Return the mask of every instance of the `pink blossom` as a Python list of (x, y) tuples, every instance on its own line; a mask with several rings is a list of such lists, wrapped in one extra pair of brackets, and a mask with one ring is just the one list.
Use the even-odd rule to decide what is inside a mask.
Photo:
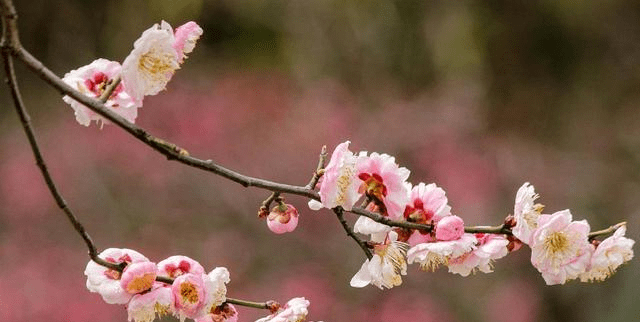
[(447, 265), (452, 258), (456, 258), (475, 249), (477, 241), (476, 237), (472, 234), (465, 233), (460, 239), (449, 241), (441, 241), (419, 244), (412, 247), (408, 250), (407, 255), (408, 263), (416, 262), (420, 264), (421, 269), (426, 270), (434, 271), (442, 264)]
[(162, 261), (157, 264), (158, 268), (158, 276), (162, 276), (166, 277), (175, 278), (186, 273), (201, 274), (205, 273), (204, 268), (196, 261), (186, 256), (178, 255), (174, 255)]
[(632, 245), (636, 242), (624, 236), (626, 231), (626, 226), (624, 225), (617, 229), (614, 234), (601, 242), (596, 248), (592, 255), (589, 268), (586, 272), (580, 275), (580, 280), (584, 282), (589, 281), (603, 281), (613, 274), (619, 266), (626, 262), (630, 261), (633, 257)]
[(196, 318), (207, 313), (206, 306), (207, 293), (205, 282), (206, 274), (197, 274), (187, 273), (177, 277), (171, 287), (174, 299), (174, 303), (176, 314), (182, 322), (186, 318)]
[(298, 213), (297, 209), (293, 206), (289, 204), (283, 204), (274, 206), (267, 218), (267, 225), (271, 231), (277, 234), (281, 234), (287, 232), (292, 232), (297, 227), (298, 221)]
[(173, 47), (175, 40), (174, 34), (170, 25), (163, 20), (160, 25), (156, 24), (143, 32), (140, 38), (135, 41), (133, 50), (125, 59), (122, 66), (122, 81), (125, 85), (129, 93), (136, 102), (142, 102), (143, 97), (147, 95), (155, 95), (165, 88), (175, 72), (179, 67), (179, 63), (178, 54)]
[(462, 237), (464, 233), (464, 223), (461, 217), (455, 216), (446, 216), (439, 221), (436, 225), (435, 230), (435, 235), (437, 240), (441, 241), (445, 241), (456, 240)]
[(128, 321), (134, 320), (136, 322), (150, 322), (154, 320), (156, 316), (161, 317), (169, 314), (173, 314), (174, 310), (174, 296), (169, 285), (159, 282), (155, 282), (150, 292), (134, 295), (127, 305)]
[(288, 301), (286, 305), (273, 314), (263, 318), (257, 320), (254, 322), (300, 322), (305, 320), (308, 314), (308, 307), (311, 303), (303, 297), (297, 297), (299, 298), (294, 298)]
[(319, 192), (321, 200), (321, 204), (314, 200), (309, 202), (309, 207), (315, 211), (323, 207), (328, 208), (333, 208), (340, 206), (346, 210), (351, 210), (356, 201), (363, 195), (357, 191), (361, 181), (356, 179), (356, 156), (348, 149), (350, 142), (346, 141), (338, 145), (335, 149), (321, 179)]
[(238, 322), (238, 315), (237, 311), (233, 305), (228, 303), (224, 303), (221, 305), (212, 307), (211, 311), (205, 315), (195, 319), (195, 322)]
[(372, 258), (365, 261), (359, 271), (353, 277), (350, 283), (351, 287), (363, 287), (369, 284), (375, 285), (381, 289), (384, 287), (389, 288), (400, 285), (402, 281), (401, 275), (406, 275), (407, 261), (406, 262), (408, 244), (397, 241), (398, 236), (396, 232), (391, 231), (385, 241), (385, 242), (374, 247), (374, 254)]
[[(89, 291), (99, 293), (105, 301), (110, 304), (125, 304), (134, 296), (123, 289), (120, 282), (121, 277), (121, 273), (117, 271), (109, 269), (90, 260), (85, 269), (84, 273), (87, 277), (87, 281), (86, 285)], [(109, 248), (100, 253), (98, 256), (108, 262), (116, 264), (125, 263), (129, 264), (149, 261), (145, 256), (133, 250), (127, 249)]]
[(406, 182), (410, 173), (408, 169), (399, 166), (395, 162), (395, 158), (386, 154), (379, 154), (374, 152), (367, 156), (362, 152), (358, 157), (356, 167), (356, 176), (362, 181), (358, 191), (382, 203), (386, 209), (384, 209), (383, 214), (395, 220), (402, 219), (405, 206), (409, 200), (409, 188)]
[(531, 262), (541, 273), (547, 285), (563, 284), (568, 280), (575, 279), (585, 272), (589, 264), (593, 246), (589, 244), (587, 236), (590, 229), (589, 225), (585, 220), (579, 221), (572, 221), (572, 216), (569, 210), (563, 210), (548, 216), (540, 216), (538, 223), (538, 229), (534, 231), (530, 246), (532, 250)]
[(462, 276), (467, 276), (472, 272), (479, 270), (484, 273), (488, 273), (492, 272), (492, 261), (503, 257), (508, 254), (507, 246), (509, 242), (504, 235), (488, 234), (475, 234), (478, 241), (475, 249), (458, 257), (450, 259), (448, 263), (449, 272), (459, 274)]
[(128, 265), (123, 271), (120, 282), (122, 287), (127, 293), (136, 294), (150, 289), (155, 281), (157, 270), (156, 264), (152, 262), (136, 262)]
[[(121, 72), (121, 67), (119, 63), (100, 58), (94, 61), (90, 64), (71, 71), (65, 74), (63, 81), (86, 96), (93, 98), (99, 98), (107, 88)], [(137, 116), (137, 109), (142, 105), (135, 101), (126, 90), (124, 84), (119, 84), (105, 103), (106, 107), (124, 118), (129, 122), (134, 123)], [(109, 121), (91, 110), (69, 96), (64, 96), (63, 100), (70, 105), (74, 110), (77, 122), (85, 126), (89, 126), (92, 120), (102, 125), (111, 123)]]
[(176, 27), (174, 36), (175, 40), (173, 47), (178, 55), (178, 59), (181, 64), (186, 57), (185, 53), (186, 54), (192, 52), (195, 47), (197, 41), (203, 33), (202, 29), (196, 22), (190, 21), (177, 28)]
[(516, 195), (514, 209), (514, 216), (516, 223), (512, 230), (515, 237), (521, 240), (525, 244), (530, 245), (534, 230), (538, 227), (538, 223), (541, 212), (544, 207), (543, 205), (534, 203), (538, 196), (535, 192), (534, 187), (527, 182), (526, 181), (519, 189)]
[[(409, 190), (411, 190), (409, 201), (405, 207), (403, 215), (406, 221), (423, 224), (429, 224), (436, 223), (444, 217), (451, 215), (451, 208), (448, 204), (448, 200), (444, 190), (438, 187), (434, 183), (428, 184), (420, 183)], [(429, 231), (410, 230), (406, 230), (399, 239), (405, 241), (411, 245), (416, 245), (420, 243), (436, 241)], [(412, 186), (408, 183), (408, 187)]]

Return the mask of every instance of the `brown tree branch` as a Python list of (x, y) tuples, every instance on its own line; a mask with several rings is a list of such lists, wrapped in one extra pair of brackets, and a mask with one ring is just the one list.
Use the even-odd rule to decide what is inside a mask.
[(337, 207), (332, 209), (348, 236), (352, 238), (360, 247), (363, 251), (368, 259), (371, 259), (373, 256), (366, 242), (365, 242), (359, 238), (345, 220), (343, 215), (344, 211), (342, 207)]

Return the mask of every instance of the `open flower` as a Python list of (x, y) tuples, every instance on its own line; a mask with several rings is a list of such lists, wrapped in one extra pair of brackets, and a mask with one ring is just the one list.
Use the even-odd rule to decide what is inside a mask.
[(154, 283), (157, 272), (157, 267), (155, 263), (151, 262), (138, 262), (127, 265), (127, 266), (123, 271), (120, 282), (122, 287), (127, 293), (134, 294), (140, 293), (150, 289)]
[(367, 156), (361, 153), (357, 160), (356, 169), (356, 176), (360, 181), (359, 192), (368, 196), (385, 205), (382, 214), (396, 220), (402, 219), (405, 206), (409, 200), (409, 188), (406, 182), (410, 174), (409, 170), (396, 164), (395, 158), (386, 154), (379, 154), (374, 152)]
[[(411, 188), (410, 197), (403, 214), (405, 220), (415, 223), (424, 224), (429, 224), (436, 223), (443, 218), (451, 215), (451, 208), (448, 204), (448, 200), (445, 191), (441, 188), (437, 187), (434, 183), (428, 184), (421, 183)], [(436, 241), (430, 231), (408, 230), (401, 230), (401, 240), (405, 241), (411, 245), (416, 245), (422, 243)]]
[(308, 309), (307, 309), (310, 304), (310, 302), (303, 297), (297, 297), (299, 298), (294, 298), (288, 301), (286, 305), (282, 308), (281, 308), (276, 312), (266, 317), (257, 320), (254, 322), (300, 322), (305, 320), (308, 314)]
[[(84, 273), (87, 277), (87, 281), (86, 286), (89, 291), (99, 293), (105, 301), (110, 304), (124, 304), (128, 302), (133, 295), (127, 292), (121, 285), (121, 273), (117, 271), (102, 266), (90, 260), (85, 269)], [(146, 257), (134, 250), (128, 249), (109, 248), (100, 253), (98, 256), (108, 262), (116, 264), (125, 263), (129, 264), (149, 261)]]
[(633, 253), (632, 246), (636, 242), (628, 238), (624, 237), (627, 227), (623, 225), (615, 231), (613, 235), (602, 241), (596, 248), (592, 255), (588, 271), (580, 275), (580, 280), (584, 282), (589, 281), (603, 281), (615, 272), (619, 266), (633, 258)]
[(548, 216), (541, 216), (538, 223), (538, 229), (534, 232), (530, 246), (532, 250), (531, 262), (542, 274), (545, 281), (548, 285), (563, 284), (568, 280), (575, 279), (585, 272), (589, 264), (592, 251), (592, 247), (588, 242), (589, 225), (585, 220), (579, 221), (572, 221), (572, 216), (569, 210), (563, 210)]
[(406, 275), (407, 261), (406, 262), (407, 254), (408, 244), (397, 241), (397, 233), (390, 231), (384, 243), (374, 246), (374, 254), (372, 258), (365, 261), (359, 271), (353, 277), (350, 283), (351, 287), (363, 287), (369, 284), (373, 284), (381, 289), (384, 287), (389, 288), (400, 285), (402, 281), (401, 275)]
[(340, 206), (346, 210), (351, 210), (356, 201), (363, 195), (357, 191), (361, 182), (355, 177), (355, 169), (357, 157), (348, 149), (350, 142), (346, 141), (338, 145), (335, 149), (328, 164), (327, 165), (321, 178), (319, 191), (321, 202), (313, 200), (309, 202), (309, 207), (314, 210), (318, 210), (323, 207), (328, 208), (333, 208)]
[(448, 265), (450, 259), (459, 257), (475, 249), (477, 241), (476, 237), (472, 234), (465, 233), (460, 239), (448, 241), (441, 241), (418, 244), (410, 248), (407, 253), (408, 262), (412, 263), (416, 262), (420, 264), (421, 269), (427, 271), (435, 271), (441, 264)]
[(524, 243), (530, 245), (534, 230), (538, 227), (538, 221), (544, 206), (540, 204), (536, 204), (535, 201), (539, 196), (536, 194), (533, 186), (526, 182), (519, 189), (516, 195), (514, 209), (514, 217), (516, 221), (516, 225), (512, 228), (513, 235)]
[[(121, 67), (119, 63), (100, 58), (87, 65), (66, 73), (62, 80), (69, 85), (88, 97), (97, 98), (101, 97), (105, 90), (121, 72)], [(106, 107), (124, 118), (129, 122), (134, 123), (137, 116), (137, 110), (141, 105), (134, 100), (125, 89), (124, 84), (118, 84), (108, 99), (105, 103)], [(69, 96), (64, 96), (63, 100), (70, 105), (74, 110), (77, 122), (85, 126), (89, 126), (92, 120), (102, 125), (110, 123), (109, 121), (91, 110)]]
[(150, 291), (142, 294), (138, 294), (133, 296), (127, 305), (128, 321), (143, 322), (152, 322), (156, 317), (162, 317), (169, 314), (173, 314), (174, 310), (174, 296), (169, 285), (160, 282), (156, 282)]
[(492, 264), (493, 260), (501, 258), (508, 254), (507, 246), (509, 242), (504, 235), (488, 234), (475, 234), (478, 241), (475, 249), (455, 258), (450, 258), (447, 265), (449, 269), (449, 272), (459, 274), (462, 276), (467, 276), (472, 272), (479, 270), (484, 273), (488, 273), (492, 272)]
[(140, 38), (135, 41), (133, 51), (124, 59), (122, 70), (122, 80), (131, 95), (136, 102), (141, 102), (145, 95), (154, 95), (164, 89), (172, 77), (174, 73), (179, 67), (179, 56), (173, 46), (175, 41), (173, 30), (167, 22), (162, 21), (160, 25), (156, 24), (150, 28), (144, 31)]

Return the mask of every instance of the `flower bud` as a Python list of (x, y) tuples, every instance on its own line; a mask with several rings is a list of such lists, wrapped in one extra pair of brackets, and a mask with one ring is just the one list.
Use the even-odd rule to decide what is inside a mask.
[(453, 216), (446, 216), (439, 221), (436, 226), (436, 239), (442, 241), (447, 241), (456, 240), (460, 238), (464, 233), (464, 225), (463, 221), (460, 217), (452, 215)]
[(297, 227), (298, 221), (298, 212), (296, 208), (290, 204), (286, 204), (282, 203), (282, 204), (275, 206), (271, 211), (267, 217), (267, 225), (271, 231), (277, 234), (281, 234), (287, 232), (292, 232)]

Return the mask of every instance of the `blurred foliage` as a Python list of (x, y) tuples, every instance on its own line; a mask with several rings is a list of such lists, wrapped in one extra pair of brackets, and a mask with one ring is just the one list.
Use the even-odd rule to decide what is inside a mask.
[[(412, 170), (411, 182), (435, 182), (446, 190), (453, 210), (469, 224), (498, 224), (511, 209), (515, 192), (524, 181), (532, 181), (549, 211), (571, 208), (575, 219), (587, 219), (596, 230), (626, 219), (630, 237), (638, 240), (640, 228), (640, 2), (628, 0), (568, 1), (473, 0), (455, 1), (384, 0), (302, 1), (237, 0), (55, 1), (16, 1), (23, 45), (60, 76), (99, 57), (122, 61), (143, 30), (164, 19), (175, 27), (191, 19), (202, 25), (205, 35), (163, 94), (147, 98), (137, 123), (205, 159), (210, 158), (245, 174), (297, 184), (306, 184), (322, 144), (331, 148), (349, 138), (354, 149), (394, 154), (400, 164)], [(71, 111), (51, 89), (19, 65), (20, 84), (49, 164), (64, 193), (100, 247), (131, 247), (156, 260), (175, 254), (192, 256), (210, 269), (221, 264), (231, 270), (230, 296), (252, 300), (276, 299), (283, 302), (296, 295), (311, 298), (311, 319), (330, 321), (628, 321), (640, 316), (636, 301), (640, 269), (635, 259), (606, 283), (547, 287), (530, 263), (527, 248), (496, 263), (495, 273), (462, 278), (442, 272), (430, 274), (411, 269), (402, 286), (382, 292), (372, 287), (363, 290), (348, 288), (348, 281), (364, 260), (358, 248), (346, 237), (329, 212), (308, 212), (304, 199), (289, 197), (302, 213), (298, 231), (275, 237), (254, 214), (266, 194), (167, 161), (112, 126), (83, 128), (75, 123)], [(84, 288), (85, 249), (47, 195), (11, 107), (7, 90), (0, 91), (0, 235), (0, 315), (6, 320), (124, 321), (123, 308), (107, 305)], [(242, 308), (243, 321), (262, 313)], [(43, 294), (58, 294), (65, 293), (54, 301), (42, 301)]]

